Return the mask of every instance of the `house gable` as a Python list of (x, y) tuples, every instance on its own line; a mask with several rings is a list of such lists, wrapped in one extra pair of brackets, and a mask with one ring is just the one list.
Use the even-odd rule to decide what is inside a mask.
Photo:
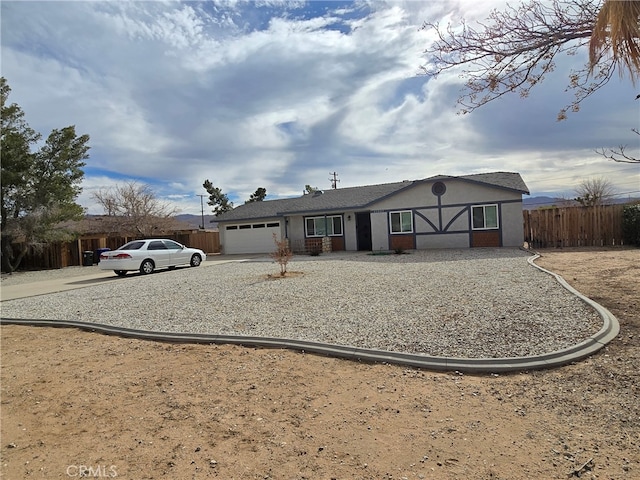
[[(373, 249), (420, 248), (430, 248), (482, 246), (518, 246), (522, 244), (522, 229), (521, 204), (523, 190), (517, 189), (511, 185), (505, 186), (469, 180), (465, 178), (442, 176), (413, 183), (410, 189), (405, 190), (371, 205), (371, 216), (373, 227)], [(410, 221), (410, 226), (394, 226), (401, 218), (404, 223)], [(474, 224), (472, 219), (475, 213), (476, 219)], [(485, 216), (490, 218), (485, 222)]]

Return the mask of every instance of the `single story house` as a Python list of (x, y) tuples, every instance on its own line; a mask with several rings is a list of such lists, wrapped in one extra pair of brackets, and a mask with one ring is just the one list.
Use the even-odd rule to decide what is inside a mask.
[(247, 203), (217, 217), (222, 252), (228, 254), (266, 253), (275, 251), (273, 233), (279, 238), (287, 238), (293, 252), (332, 251), (379, 251), (444, 248), (522, 246), (523, 239), (522, 195), (530, 193), (519, 173), (496, 172), (458, 176), (436, 176), (420, 180), (335, 189), (306, 194), (299, 197)]

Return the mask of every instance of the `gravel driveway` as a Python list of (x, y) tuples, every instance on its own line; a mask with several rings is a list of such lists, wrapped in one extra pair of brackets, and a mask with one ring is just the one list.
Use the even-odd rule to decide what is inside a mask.
[[(147, 276), (134, 274), (83, 289), (2, 302), (2, 317), (83, 321), (154, 331), (259, 336), (306, 340), (392, 351), (464, 358), (492, 358), (537, 355), (572, 346), (597, 332), (602, 327), (602, 320), (595, 311), (563, 288), (550, 276), (530, 266), (526, 261), (530, 254), (519, 249), (414, 250), (404, 255), (378, 255), (338, 252), (317, 257), (295, 256), (289, 264), (290, 278), (276, 278), (280, 268), (268, 258), (257, 258), (240, 263), (206, 264), (201, 267), (163, 271)], [(20, 281), (27, 276), (68, 274), (75, 269), (24, 274), (3, 280), (2, 285)], [(82, 273), (82, 267), (77, 267), (74, 273)]]

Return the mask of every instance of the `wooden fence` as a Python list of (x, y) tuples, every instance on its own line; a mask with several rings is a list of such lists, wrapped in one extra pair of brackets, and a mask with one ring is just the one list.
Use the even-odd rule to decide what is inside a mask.
[(524, 241), (534, 248), (557, 247), (604, 246), (624, 245), (622, 223), (624, 205), (603, 205), (605, 206), (553, 208), (523, 211), (524, 221)]
[[(94, 253), (94, 263), (97, 263), (97, 249), (107, 248), (113, 250), (126, 243), (140, 237), (122, 237), (93, 235), (91, 236), (84, 236), (72, 242), (58, 242), (36, 247), (31, 247), (19, 266), (19, 270), (29, 270), (52, 269), (83, 265), (83, 252), (90, 251)], [(183, 231), (165, 235), (161, 238), (168, 238), (193, 248), (198, 248), (209, 254), (220, 253), (219, 231)], [(21, 245), (17, 244), (13, 246), (16, 252), (21, 249)]]

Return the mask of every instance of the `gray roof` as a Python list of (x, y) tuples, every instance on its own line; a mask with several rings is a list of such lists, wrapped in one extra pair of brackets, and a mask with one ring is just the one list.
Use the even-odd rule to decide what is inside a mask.
[(457, 179), (487, 185), (498, 188), (529, 194), (528, 188), (518, 173), (504, 172), (497, 172), (459, 176), (452, 176), (440, 175), (421, 180), (374, 185), (343, 188), (327, 190), (321, 193), (306, 194), (299, 197), (284, 199), (268, 200), (243, 204), (230, 211), (216, 217), (216, 221), (220, 222), (239, 221), (263, 218), (272, 218), (295, 214), (326, 213), (363, 209), (374, 203), (392, 195), (421, 183), (452, 179)]
[(448, 177), (451, 178), (459, 178), (467, 181), (490, 185), (504, 189), (520, 192), (528, 195), (530, 193), (527, 186), (520, 175), (521, 174), (510, 172), (493, 172), (491, 173), (486, 173), (467, 175), (456, 177)]

